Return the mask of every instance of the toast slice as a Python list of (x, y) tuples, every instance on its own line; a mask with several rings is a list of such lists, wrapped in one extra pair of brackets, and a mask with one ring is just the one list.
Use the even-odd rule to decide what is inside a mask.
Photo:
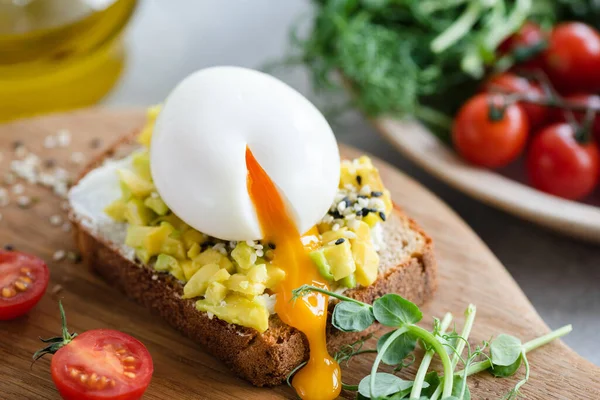
[[(70, 219), (74, 227), (74, 238), (85, 262), (111, 285), (117, 287), (128, 296), (160, 316), (179, 331), (204, 347), (207, 351), (227, 364), (233, 372), (257, 386), (274, 386), (282, 383), (291, 371), (307, 358), (309, 353), (308, 342), (302, 333), (282, 322), (276, 314), (270, 316), (268, 331), (260, 333), (253, 329), (228, 323), (197, 310), (193, 299), (182, 299), (183, 285), (170, 274), (158, 272), (138, 262), (119, 239), (117, 223), (94, 224), (71, 203)], [(400, 208), (396, 207), (383, 228), (385, 249), (380, 252), (379, 278), (370, 286), (347, 290), (346, 295), (368, 303), (387, 293), (396, 293), (420, 305), (431, 297), (436, 287), (437, 268), (431, 240), (414, 221), (404, 214)], [(83, 176), (110, 159), (117, 159), (133, 150), (133, 136), (122, 139), (88, 166), (85, 170)], [(356, 333), (342, 333), (328, 324), (327, 333), (328, 348), (332, 354), (343, 345), (353, 342), (379, 328), (375, 325), (368, 331)], [(334, 304), (332, 300), (329, 309), (330, 317)], [(92, 196), (97, 199), (103, 196)]]

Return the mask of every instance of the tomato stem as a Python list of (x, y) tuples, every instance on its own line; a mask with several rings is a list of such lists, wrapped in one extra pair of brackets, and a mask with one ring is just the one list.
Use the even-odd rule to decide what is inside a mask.
[(66, 315), (61, 301), (59, 299), (59, 307), (61, 318), (62, 332), (62, 336), (53, 337), (45, 339), (39, 338), (43, 343), (49, 343), (49, 345), (35, 352), (33, 356), (33, 360), (34, 362), (41, 358), (47, 354), (54, 354), (61, 348), (65, 346), (71, 342), (77, 335), (77, 333), (69, 333), (66, 320)]

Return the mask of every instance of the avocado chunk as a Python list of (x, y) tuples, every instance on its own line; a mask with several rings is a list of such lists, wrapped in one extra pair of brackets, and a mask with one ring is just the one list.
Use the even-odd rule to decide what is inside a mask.
[(217, 305), (213, 305), (209, 299), (198, 300), (196, 303), (196, 308), (201, 311), (210, 312), (222, 320), (231, 323), (253, 328), (260, 332), (267, 331), (269, 324), (269, 313), (265, 305), (261, 300), (256, 298), (250, 299), (242, 295), (236, 294), (229, 294), (226, 298)]
[(369, 286), (378, 278), (379, 256), (370, 241), (369, 242), (362, 240), (354, 240), (352, 244), (352, 255), (356, 265), (356, 281), (363, 286)]
[(149, 196), (151, 197), (147, 197), (144, 201), (144, 204), (158, 215), (163, 216), (167, 214), (169, 210), (168, 206), (165, 204), (163, 200), (159, 197)]
[(154, 215), (153, 211), (146, 207), (141, 199), (132, 198), (127, 202), (126, 207), (124, 214), (125, 219), (132, 225), (138, 225), (140, 226), (149, 225), (152, 220), (154, 219)]
[(107, 206), (104, 211), (107, 215), (113, 219), (118, 222), (126, 222), (125, 212), (127, 208), (127, 202), (121, 199), (117, 199)]
[(163, 272), (164, 271), (169, 271), (177, 267), (173, 267), (179, 262), (173, 257), (165, 254), (159, 254), (155, 263), (154, 268), (155, 270)]
[(356, 280), (355, 274), (351, 274), (339, 280), (339, 284), (344, 287), (351, 289), (355, 287), (357, 283)]
[[(344, 240), (343, 242), (337, 242), (339, 244), (327, 245), (322, 248), (311, 253), (311, 257), (317, 266), (322, 275), (328, 280), (327, 276), (331, 275), (335, 281), (338, 281), (353, 273), (356, 269), (356, 265), (352, 256), (352, 252), (350, 244), (348, 240)], [(318, 253), (319, 251), (322, 255), (322, 257), (312, 253)]]
[(154, 185), (149, 181), (143, 178), (134, 172), (128, 169), (119, 169), (118, 172), (120, 180), (129, 190), (134, 197), (145, 198), (151, 194), (154, 190)]
[(323, 253), (322, 249), (316, 250), (309, 253), (310, 258), (316, 266), (320, 275), (324, 278), (329, 281), (333, 281), (334, 278), (331, 272), (331, 267), (330, 267), (326, 258)]
[(200, 268), (191, 278), (184, 287), (183, 293), (185, 294), (181, 297), (187, 299), (202, 296), (204, 295), (209, 284), (210, 278), (217, 273), (220, 269), (219, 265), (215, 264), (207, 264)]

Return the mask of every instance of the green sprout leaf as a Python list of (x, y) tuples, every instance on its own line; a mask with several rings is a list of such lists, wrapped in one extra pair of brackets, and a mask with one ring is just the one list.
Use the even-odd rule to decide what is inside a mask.
[(421, 395), (426, 398), (430, 398), (440, 384), (440, 379), (439, 375), (436, 371), (432, 371), (427, 373), (425, 377), (424, 381), (428, 386), (422, 390)]
[(495, 366), (511, 366), (518, 360), (522, 352), (522, 344), (520, 340), (513, 336), (505, 334), (500, 334), (490, 343), (490, 353), (492, 364)]
[(471, 400), (471, 395), (469, 389), (462, 377), (455, 375), (453, 379), (453, 384), (452, 395), (458, 399), (465, 400)]
[(418, 323), (422, 318), (422, 314), (418, 307), (413, 303), (396, 294), (387, 294), (374, 301), (373, 306), (373, 313), (377, 321), (384, 325), (394, 327), (398, 327), (406, 325)]
[[(388, 365), (399, 365), (409, 354), (413, 352), (416, 346), (417, 337), (408, 333), (404, 333), (396, 338), (388, 348), (382, 358), (382, 362)], [(383, 345), (395, 331), (390, 331), (379, 338), (377, 345), (378, 353)]]
[(520, 357), (512, 364), (507, 366), (493, 365), (489, 368), (489, 372), (496, 377), (509, 377), (513, 375), (517, 372), (520, 367), (522, 363), (522, 356), (518, 356)]
[(393, 395), (399, 392), (408, 391), (412, 388), (413, 382), (404, 380), (394, 375), (387, 373), (377, 373), (375, 376), (375, 389), (373, 393), (370, 392), (370, 375), (363, 378), (359, 384), (359, 394), (366, 398), (378, 398)]
[(335, 306), (332, 318), (332, 325), (342, 332), (359, 332), (364, 330), (371, 326), (375, 320), (373, 314), (371, 305), (361, 304), (350, 302), (340, 302)]

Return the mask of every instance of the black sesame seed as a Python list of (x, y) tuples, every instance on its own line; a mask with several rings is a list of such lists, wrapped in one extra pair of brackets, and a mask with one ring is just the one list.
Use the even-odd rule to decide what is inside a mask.
[(340, 219), (342, 218), (342, 214), (337, 210), (335, 210), (333, 211), (328, 213), (335, 219)]
[(358, 195), (357, 198), (368, 199), (368, 196), (364, 195)]
[(362, 177), (359, 175), (357, 175), (356, 178), (357, 183), (360, 185), (362, 185)]
[(339, 245), (343, 243), (344, 243), (345, 239), (344, 238), (340, 238), (335, 241), (335, 245)]
[(95, 138), (90, 141), (90, 146), (92, 149), (96, 149), (100, 147), (102, 144), (102, 140), (99, 138)]
[(44, 161), (44, 166), (47, 168), (51, 168), (55, 166), (56, 164), (56, 160), (54, 159), (48, 159)]
[(23, 146), (25, 144), (21, 141), (19, 140), (15, 140), (17, 141), (14, 141), (12, 145), (14, 150), (18, 149), (18, 148)]
[(211, 247), (215, 245), (215, 243), (210, 241), (207, 241), (202, 244), (202, 247)]
[(363, 216), (363, 210), (360, 210), (356, 212), (356, 216), (361, 217)]
[(372, 197), (380, 197), (384, 194), (380, 191), (372, 191), (371, 194)]
[(4, 246), (4, 250), (8, 251), (12, 251), (16, 248), (11, 244), (5, 244)]
[(379, 214), (379, 216), (382, 221), (386, 221), (386, 216), (384, 212), (380, 211)]
[(270, 242), (269, 244), (268, 242), (268, 246), (269, 248), (274, 250), (275, 248), (276, 250), (276, 246), (275, 244)]
[(347, 196), (343, 198), (342, 201), (343, 202), (345, 203), (346, 207), (348, 207), (352, 204), (351, 203), (350, 199)]
[(361, 210), (363, 216), (367, 216), (371, 211), (372, 213), (372, 209), (366, 208), (366, 207)]

